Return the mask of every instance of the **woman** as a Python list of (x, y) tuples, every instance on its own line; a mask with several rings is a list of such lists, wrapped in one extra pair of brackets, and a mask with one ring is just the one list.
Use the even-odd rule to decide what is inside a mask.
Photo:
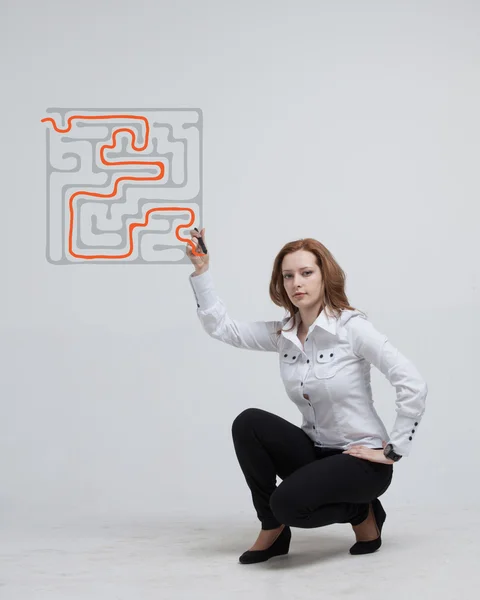
[[(374, 553), (381, 545), (381, 532), (386, 514), (378, 498), (389, 488), (393, 473), (393, 463), (410, 453), (410, 446), (425, 409), (427, 385), (413, 364), (389, 342), (387, 336), (377, 331), (362, 312), (349, 305), (345, 290), (345, 274), (327, 248), (315, 239), (309, 238), (287, 243), (275, 257), (269, 291), (272, 302), (287, 309), (289, 315), (282, 321), (239, 322), (230, 318), (222, 301), (217, 295), (208, 268), (210, 255), (201, 252), (197, 239), (205, 233), (191, 230), (192, 242), (187, 243), (187, 254), (196, 268), (190, 279), (197, 302), (197, 313), (206, 332), (212, 337), (239, 348), (278, 352), (282, 379), (288, 396), (296, 404), (303, 416), (302, 426), (298, 427), (276, 415), (258, 408), (247, 408), (233, 421), (232, 432), (235, 452), (249, 488), (261, 527), (260, 534), (252, 547), (240, 556), (240, 563), (262, 562), (274, 556), (288, 553), (291, 536), (290, 527), (313, 528), (335, 523), (351, 523), (357, 541), (350, 549), (351, 554)], [(396, 389), (397, 415), (392, 432), (388, 434), (373, 405), (370, 377), (371, 364), (377, 367)], [(282, 483), (276, 487), (276, 475), (282, 479)]]

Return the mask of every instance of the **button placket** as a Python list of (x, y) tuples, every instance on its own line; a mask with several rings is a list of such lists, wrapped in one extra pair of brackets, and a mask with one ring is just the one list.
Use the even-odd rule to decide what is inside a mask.
[[(312, 407), (312, 406), (309, 400), (309, 395), (307, 394), (303, 394), (303, 396), (307, 401), (310, 407)], [(310, 362), (310, 359), (307, 358), (307, 364), (311, 363)], [(308, 341), (308, 335), (305, 340), (305, 342)], [(303, 386), (303, 382), (301, 382), (301, 386)]]

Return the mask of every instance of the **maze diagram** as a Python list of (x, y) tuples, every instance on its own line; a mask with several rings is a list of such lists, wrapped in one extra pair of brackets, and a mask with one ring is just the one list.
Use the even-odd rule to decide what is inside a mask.
[(46, 255), (48, 262), (55, 264), (96, 263), (105, 264), (191, 264), (185, 252), (185, 244), (189, 244), (195, 254), (195, 247), (188, 233), (189, 228), (202, 227), (202, 137), (203, 117), (201, 109), (70, 109), (48, 108), (46, 117), (41, 120), (46, 129), (47, 183), (47, 232)]

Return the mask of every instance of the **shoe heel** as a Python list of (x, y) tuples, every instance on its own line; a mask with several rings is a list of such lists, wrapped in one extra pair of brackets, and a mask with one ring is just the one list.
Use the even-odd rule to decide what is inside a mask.
[[(288, 553), (289, 551), (290, 544), (291, 540), (291, 533), (289, 528), (288, 531), (285, 535), (284, 537), (280, 536), (278, 537), (282, 539), (277, 539), (274, 544), (278, 541), (278, 545), (275, 549), (275, 553), (278, 555), (283, 555)], [(281, 532), (285, 531), (285, 529)]]
[(374, 500), (373, 508), (378, 528), (379, 528), (380, 532), (381, 533), (383, 525), (386, 519), (386, 513), (382, 505), (378, 499), (377, 498), (375, 502)]
[(377, 526), (379, 530), (380, 534), (376, 540), (356, 542), (349, 550), (350, 554), (355, 555), (370, 553), (374, 552), (380, 548), (382, 544), (381, 534), (382, 528), (386, 518), (386, 513), (377, 497), (372, 503), (372, 506)]

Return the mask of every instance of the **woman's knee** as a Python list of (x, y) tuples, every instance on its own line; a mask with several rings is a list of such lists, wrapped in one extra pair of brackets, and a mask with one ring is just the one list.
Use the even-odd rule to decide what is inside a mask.
[(232, 424), (232, 434), (234, 435), (239, 433), (247, 429), (251, 426), (252, 420), (258, 418), (258, 415), (263, 411), (258, 408), (252, 407), (244, 410), (235, 418)]

